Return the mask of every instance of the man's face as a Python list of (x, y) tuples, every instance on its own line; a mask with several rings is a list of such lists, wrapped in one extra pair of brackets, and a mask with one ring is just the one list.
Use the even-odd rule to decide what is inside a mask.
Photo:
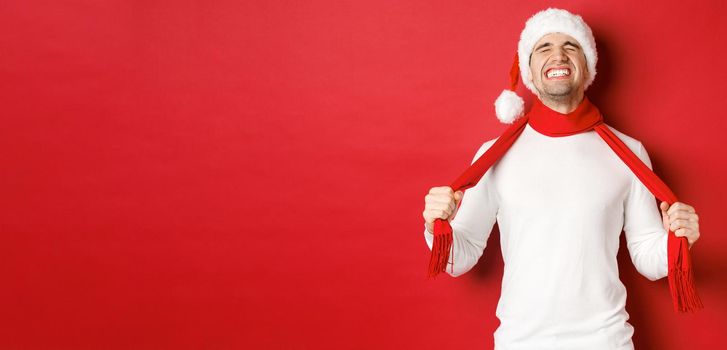
[(579, 95), (584, 89), (584, 85), (589, 73), (587, 69), (585, 56), (578, 42), (570, 36), (559, 33), (553, 33), (543, 36), (535, 45), (530, 60), (531, 81), (538, 91), (541, 99), (547, 99), (557, 101), (565, 100)]

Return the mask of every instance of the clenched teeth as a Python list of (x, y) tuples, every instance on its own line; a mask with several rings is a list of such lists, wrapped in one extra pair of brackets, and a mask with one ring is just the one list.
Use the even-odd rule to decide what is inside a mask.
[(570, 74), (570, 70), (566, 69), (554, 69), (550, 70), (546, 73), (548, 78), (558, 77), (565, 76), (569, 76)]

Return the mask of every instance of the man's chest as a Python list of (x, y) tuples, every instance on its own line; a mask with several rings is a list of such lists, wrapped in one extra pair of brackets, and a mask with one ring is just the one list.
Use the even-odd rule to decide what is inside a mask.
[(558, 212), (566, 211), (572, 213), (611, 210), (621, 206), (629, 190), (633, 175), (628, 168), (608, 146), (595, 134), (560, 138), (526, 137), (518, 141), (498, 163), (493, 174), (493, 181), (500, 200), (500, 207), (505, 210), (516, 210), (521, 212), (554, 210)]

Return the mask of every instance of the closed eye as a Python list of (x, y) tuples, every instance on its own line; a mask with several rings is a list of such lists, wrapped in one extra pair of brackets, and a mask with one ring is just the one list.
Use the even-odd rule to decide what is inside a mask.
[(574, 49), (572, 50), (580, 49), (580, 47), (575, 43), (568, 41), (564, 43), (564, 46), (569, 49)]
[(552, 45), (551, 43), (547, 42), (546, 42), (537, 47), (534, 51), (537, 52), (544, 52), (549, 49)]

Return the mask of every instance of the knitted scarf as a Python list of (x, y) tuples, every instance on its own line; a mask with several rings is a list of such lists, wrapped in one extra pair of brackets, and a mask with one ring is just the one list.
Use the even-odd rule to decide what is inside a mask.
[[(602, 116), (597, 108), (585, 96), (578, 107), (572, 113), (562, 114), (552, 110), (536, 98), (533, 108), (523, 117), (518, 119), (495, 141), (493, 145), (456, 179), (450, 186), (455, 191), (463, 191), (476, 185), (489, 168), (505, 154), (523, 131), (528, 123), (539, 133), (552, 137), (560, 137), (595, 130), (598, 134), (656, 198), (671, 205), (677, 201), (676, 197), (663, 181), (626, 146), (605, 124)], [(704, 307), (696, 291), (693, 278), (692, 266), (687, 238), (675, 236), (670, 229), (668, 235), (668, 278), (673, 303), (675, 311), (695, 311)], [(448, 220), (437, 219), (434, 223), (434, 238), (428, 276), (433, 277), (446, 269), (453, 241), (453, 232)]]

